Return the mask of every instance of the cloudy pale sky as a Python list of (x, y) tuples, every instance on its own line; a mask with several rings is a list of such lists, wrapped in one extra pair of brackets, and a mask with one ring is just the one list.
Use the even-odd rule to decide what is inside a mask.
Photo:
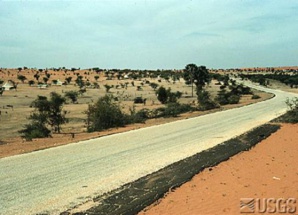
[(260, 67), (275, 66), (291, 66), (298, 65), (298, 0), (292, 0), (159, 0), (116, 0), (92, 1), (88, 0), (68, 1), (28, 1), (24, 0), (20, 1), (0, 0), (0, 67), (18, 67), (22, 66), (42, 68), (51, 67), (79, 67), (84, 68), (97, 67), (104, 68), (157, 69), (183, 69), (187, 63), (193, 63), (211, 68)]

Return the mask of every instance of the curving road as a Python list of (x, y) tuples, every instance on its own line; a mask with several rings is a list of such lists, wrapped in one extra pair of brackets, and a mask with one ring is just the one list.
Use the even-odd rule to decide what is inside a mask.
[(130, 182), (179, 160), (183, 159), (243, 133), (255, 127), (265, 123), (282, 114), (286, 111), (285, 100), (298, 95), (255, 86), (253, 87), (277, 95), (272, 99), (252, 105), (211, 114), (199, 117), (127, 132), (40, 151), (0, 159), (0, 214), (34, 214), (41, 213), (58, 214), (93, 197), (116, 188), (126, 183)]

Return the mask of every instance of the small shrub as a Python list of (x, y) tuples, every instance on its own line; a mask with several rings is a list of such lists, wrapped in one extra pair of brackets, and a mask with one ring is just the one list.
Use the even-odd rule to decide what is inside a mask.
[(290, 123), (298, 123), (298, 97), (293, 98), (292, 100), (288, 99), (287, 98), (286, 103), (287, 105), (289, 110), (288, 111), (285, 116), (285, 120), (283, 121)]
[(213, 109), (218, 107), (218, 106), (210, 97), (210, 96), (209, 92), (208, 92), (204, 90), (198, 90), (197, 93), (199, 105), (198, 109), (203, 111)]
[(66, 91), (65, 93), (65, 97), (66, 97), (71, 100), (73, 104), (76, 103), (77, 103), (77, 99), (79, 95), (79, 92), (77, 91)]
[(163, 104), (165, 104), (166, 103), (168, 99), (168, 95), (167, 90), (163, 87), (161, 85), (157, 91), (157, 99)]
[(134, 99), (134, 103), (137, 104), (143, 103), (144, 101), (142, 97), (137, 97), (135, 98)]
[(41, 138), (50, 137), (50, 135), (51, 131), (44, 125), (46, 124), (40, 124), (42, 123), (33, 122), (35, 123), (27, 124), (23, 127), (25, 128), (21, 130), (18, 132), (22, 134), (21, 137), (26, 139), (28, 141), (32, 141), (33, 138)]
[(150, 112), (149, 109), (145, 108), (146, 109), (142, 109), (136, 112), (134, 108), (130, 110), (131, 112), (131, 114), (129, 118), (130, 118), (130, 123), (143, 123), (148, 119), (149, 119)]
[(258, 95), (254, 94), (255, 95), (252, 95), (251, 99), (257, 99), (262, 98)]
[(104, 95), (106, 96), (99, 98), (99, 99), (96, 104), (92, 105), (89, 105), (87, 112), (86, 111), (87, 117), (87, 131), (89, 132), (105, 130), (106, 129), (115, 127), (119, 127), (123, 126), (129, 122), (129, 117), (121, 111), (121, 108), (117, 104), (113, 102), (113, 96)]
[(192, 105), (186, 104), (174, 103), (170, 103), (166, 105), (165, 113), (165, 117), (175, 117), (179, 116), (179, 114), (188, 112), (193, 111), (196, 109), (191, 106)]
[(228, 98), (229, 104), (238, 104), (240, 100), (240, 96), (236, 95), (232, 95)]
[(182, 94), (183, 93), (179, 91), (175, 92), (171, 92), (171, 88), (165, 89), (165, 88), (161, 86), (156, 92), (157, 92), (157, 98), (162, 104), (171, 103), (176, 103), (179, 98), (181, 98)]
[(149, 84), (155, 91), (156, 89), (158, 86), (159, 85), (155, 83), (151, 83)]

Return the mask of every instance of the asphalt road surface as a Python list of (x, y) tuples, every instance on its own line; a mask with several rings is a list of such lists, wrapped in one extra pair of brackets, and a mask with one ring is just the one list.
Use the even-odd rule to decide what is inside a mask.
[(254, 87), (265, 91), (274, 93), (276, 96), (272, 99), (243, 107), (170, 123), (122, 133), (40, 151), (0, 159), (0, 214), (32, 214), (43, 213), (56, 214), (88, 200), (95, 196), (99, 195), (158, 170), (163, 167), (209, 148), (267, 122), (284, 113), (286, 109), (285, 100), (298, 95), (260, 87)]

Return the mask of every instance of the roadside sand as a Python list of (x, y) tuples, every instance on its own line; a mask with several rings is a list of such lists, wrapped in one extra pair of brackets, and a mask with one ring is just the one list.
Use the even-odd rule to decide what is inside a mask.
[(298, 137), (298, 125), (283, 124), (281, 129), (259, 144), (254, 148), (248, 152), (241, 153), (235, 156), (213, 168), (206, 169), (191, 180), (175, 190), (170, 192), (162, 199), (142, 211), (139, 215), (176, 214), (240, 214), (240, 198), (289, 198), (291, 197), (298, 198), (298, 171), (297, 166), (298, 160), (297, 153), (298, 145), (297, 141)]

